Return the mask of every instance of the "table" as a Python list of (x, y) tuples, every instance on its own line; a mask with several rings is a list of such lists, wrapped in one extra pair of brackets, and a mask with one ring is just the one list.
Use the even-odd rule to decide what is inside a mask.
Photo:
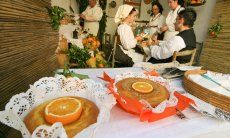
[[(184, 120), (179, 119), (176, 115), (154, 122), (149, 123), (147, 122), (140, 122), (138, 116), (128, 113), (119, 108), (116, 106), (112, 109), (111, 114), (110, 121), (100, 126), (94, 134), (94, 138), (141, 138), (168, 137), (173, 138), (188, 137), (199, 138), (197, 137), (211, 138), (209, 137), (230, 138), (230, 123), (222, 121), (212, 118), (203, 115), (196, 111), (191, 107), (183, 111), (188, 119), (182, 119)], [(113, 68), (97, 69), (73, 69), (73, 71), (77, 73), (86, 74), (90, 77), (96, 81), (103, 83), (105, 83), (97, 77), (102, 75), (104, 71), (112, 77), (116, 76), (115, 75), (130, 71), (144, 71), (140, 68), (136, 67), (136, 68), (132, 67), (132, 68)], [(181, 83), (181, 80), (174, 80), (173, 83), (176, 83), (176, 90), (183, 90)]]

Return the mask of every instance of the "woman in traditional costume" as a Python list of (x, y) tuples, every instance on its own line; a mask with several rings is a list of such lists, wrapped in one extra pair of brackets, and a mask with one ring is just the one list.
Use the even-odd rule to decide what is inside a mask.
[[(165, 17), (162, 15), (163, 9), (162, 5), (158, 2), (154, 2), (153, 4), (152, 2), (152, 14), (150, 18), (149, 24), (150, 28), (150, 35), (159, 35), (159, 37), (162, 33), (160, 29), (162, 27), (165, 25)], [(161, 40), (163, 39), (162, 37)]]
[(177, 17), (179, 12), (185, 9), (183, 8), (185, 7), (181, 7), (184, 5), (184, 0), (168, 0), (168, 4), (171, 10), (168, 14), (166, 18), (166, 25), (161, 28), (161, 31), (164, 32), (165, 32), (164, 37), (163, 41), (164, 40), (168, 40), (172, 37), (178, 34), (179, 32), (175, 30), (175, 28), (174, 24), (176, 21), (176, 17)]
[(127, 66), (131, 66), (135, 63), (137, 62), (141, 62), (144, 60), (144, 56), (145, 55), (141, 54), (141, 50), (137, 47), (137, 42), (141, 40), (141, 36), (134, 37), (134, 36), (131, 25), (134, 23), (137, 16), (138, 12), (136, 9), (129, 5), (124, 4), (126, 5), (121, 5), (118, 9), (118, 10), (115, 16), (115, 22), (120, 24), (119, 25), (117, 29), (117, 30), (119, 41), (118, 39), (118, 44), (115, 56), (115, 59), (120, 62), (124, 65)]

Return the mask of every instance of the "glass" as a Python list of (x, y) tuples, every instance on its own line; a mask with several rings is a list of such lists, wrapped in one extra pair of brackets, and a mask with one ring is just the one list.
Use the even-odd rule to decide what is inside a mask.
[(135, 31), (135, 36), (137, 36), (141, 34), (142, 32), (142, 27), (138, 25), (135, 30), (134, 33)]

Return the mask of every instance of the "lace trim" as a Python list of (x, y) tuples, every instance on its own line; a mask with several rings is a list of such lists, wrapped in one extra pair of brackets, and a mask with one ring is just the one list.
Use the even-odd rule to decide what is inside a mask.
[[(0, 122), (1, 122), (20, 131), (24, 137), (30, 137), (31, 135), (25, 125), (23, 121), (24, 118), (33, 108), (46, 101), (60, 97), (67, 96), (76, 96), (85, 98), (95, 103), (100, 111), (98, 116), (97, 123), (95, 123), (95, 127), (88, 127), (83, 131), (79, 133), (80, 136), (82, 132), (86, 134), (86, 136), (94, 132), (94, 129), (100, 124), (109, 120), (111, 108), (115, 105), (116, 101), (113, 95), (109, 94), (106, 88), (101, 84), (94, 81), (90, 79), (81, 80), (77, 78), (68, 78), (68, 79), (61, 75), (57, 75), (56, 77), (46, 77), (42, 78), (36, 82), (24, 93), (17, 94), (12, 97), (5, 107), (5, 111), (0, 111)], [(66, 135), (65, 130), (64, 132), (63, 127), (61, 123), (56, 123), (52, 126), (40, 126), (33, 132), (32, 137), (41, 137), (45, 135), (49, 138), (54, 136), (65, 137)]]

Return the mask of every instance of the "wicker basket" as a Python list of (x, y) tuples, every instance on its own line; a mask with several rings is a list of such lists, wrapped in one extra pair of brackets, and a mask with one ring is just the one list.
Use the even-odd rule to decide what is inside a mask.
[(192, 71), (187, 71), (184, 76), (183, 80), (183, 84), (186, 91), (191, 94), (204, 101), (208, 103), (225, 111), (230, 112), (230, 97), (226, 96), (210, 90), (206, 88), (205, 88), (189, 79), (188, 76), (190, 74), (202, 74), (207, 72), (204, 70), (190, 70)]

